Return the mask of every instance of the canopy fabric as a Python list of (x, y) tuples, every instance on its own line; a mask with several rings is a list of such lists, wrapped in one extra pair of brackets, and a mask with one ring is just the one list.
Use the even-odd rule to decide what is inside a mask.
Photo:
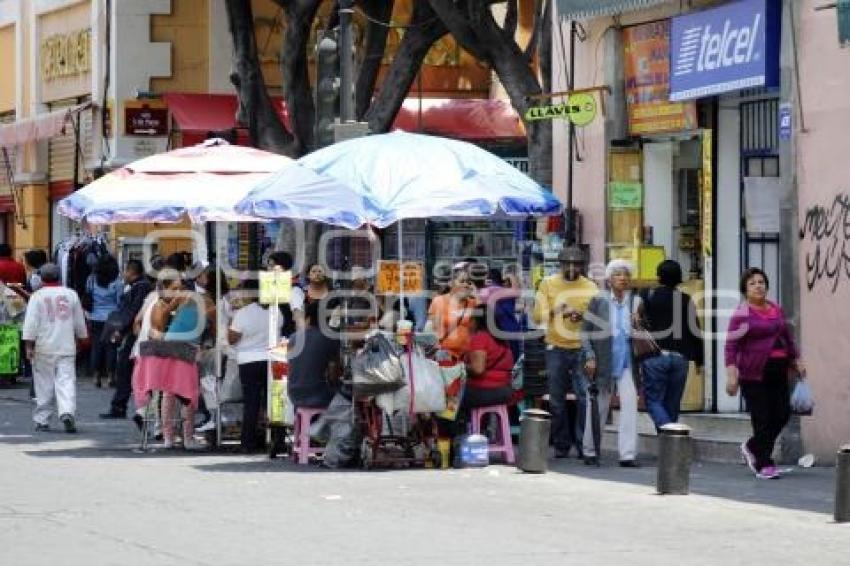
[[(125, 222), (179, 222), (188, 216), (192, 222), (258, 220), (257, 216), (243, 216), (234, 210), (235, 204), (249, 193), (250, 188), (260, 183), (273, 172), (286, 169), (282, 182), (302, 199), (312, 198), (320, 189), (336, 188), (338, 184), (298, 165), (289, 158), (255, 149), (229, 145), (222, 140), (208, 140), (203, 144), (141, 159), (106, 175), (59, 202), (59, 213), (76, 220), (86, 220), (94, 224), (107, 224)], [(316, 220), (334, 223), (335, 217), (316, 216)]]
[[(456, 218), (509, 217), (521, 218), (531, 215), (554, 215), (563, 211), (560, 202), (547, 190), (500, 158), (472, 144), (440, 137), (398, 132), (364, 137), (335, 144), (301, 158), (298, 163), (318, 173), (335, 179), (346, 185), (345, 192), (328, 198), (326, 205), (339, 206), (343, 199), (355, 197), (361, 199), (369, 216), (368, 223), (381, 229), (403, 218), (452, 217)], [(289, 200), (285, 177), (281, 172), (273, 175), (259, 184), (236, 208), (241, 214), (258, 214), (265, 218), (284, 218), (283, 208)]]
[(663, 3), (666, 0), (557, 0), (557, 8), (559, 17), (563, 20), (582, 20), (639, 10)]
[[(182, 131), (206, 133), (212, 131), (221, 131), (237, 127), (236, 116), (238, 104), (237, 97), (231, 94), (179, 93), (167, 93), (162, 96), (168, 107), (172, 117)], [(272, 102), (283, 124), (289, 129), (289, 115), (284, 102), (280, 97), (272, 97)]]
[(64, 108), (30, 118), (20, 120), (13, 123), (0, 126), (0, 148), (9, 148), (35, 141), (53, 138), (62, 133), (68, 120), (74, 115), (91, 106), (90, 102), (68, 108)]

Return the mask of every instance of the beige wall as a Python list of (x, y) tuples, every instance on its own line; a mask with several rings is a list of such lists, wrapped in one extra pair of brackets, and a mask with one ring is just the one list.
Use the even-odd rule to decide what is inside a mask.
[[(91, 6), (89, 2), (86, 2), (39, 16), (39, 28), (37, 42), (32, 48), (39, 53), (39, 70), (42, 60), (41, 47), (44, 40), (55, 34), (67, 34), (84, 30), (91, 28)], [(66, 77), (58, 77), (47, 80), (39, 79), (41, 86), (41, 102), (48, 102), (83, 95), (91, 91), (91, 72), (87, 71)], [(89, 53), (89, 66), (91, 66), (90, 55)]]
[[(813, 8), (822, 3), (816, 0), (803, 0), (798, 9), (800, 46), (799, 57), (802, 105), (806, 131), (797, 133), (797, 152), (800, 225), (804, 229), (800, 239), (801, 319), (803, 357), (808, 363), (816, 403), (815, 416), (803, 419), (804, 439), (810, 449), (822, 457), (832, 458), (839, 445), (850, 441), (850, 335), (847, 325), (850, 315), (850, 181), (847, 162), (846, 137), (850, 127), (850, 104), (846, 95), (850, 88), (850, 50), (839, 48), (834, 10), (816, 12)], [(832, 276), (823, 273), (818, 278), (818, 268), (837, 272)], [(800, 125), (799, 114), (795, 113), (796, 126)], [(807, 218), (815, 224), (806, 224)]]
[(15, 62), (17, 55), (15, 40), (16, 25), (14, 24), (0, 28), (0, 112), (15, 111), (16, 71), (16, 66)]
[(172, 58), (172, 76), (168, 78), (151, 78), (151, 88), (153, 92), (163, 93), (168, 92), (207, 92), (209, 71), (209, 13), (207, 0), (174, 0), (172, 4), (172, 13), (168, 15), (152, 15), (151, 20), (151, 42), (171, 42)]

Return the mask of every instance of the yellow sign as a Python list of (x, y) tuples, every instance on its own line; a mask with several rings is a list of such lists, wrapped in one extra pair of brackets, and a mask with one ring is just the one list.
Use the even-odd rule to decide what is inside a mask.
[(86, 73), (91, 70), (91, 29), (85, 29), (73, 33), (52, 35), (42, 40), (40, 47), (41, 76), (44, 81), (49, 81), (57, 78), (74, 76)]
[[(379, 294), (399, 294), (399, 262), (395, 261), (388, 261), (380, 260), (378, 263), (378, 273), (376, 283), (376, 292)], [(422, 262), (410, 261), (412, 262), (403, 262), (403, 268), (404, 294), (416, 294), (424, 291), (424, 266)]]
[(713, 190), (712, 155), (713, 133), (711, 129), (704, 129), (702, 132), (702, 175), (701, 179), (702, 217), (701, 221), (702, 227), (702, 241), (703, 257), (706, 258), (712, 256), (713, 222), (713, 204), (712, 200)]
[(292, 276), (290, 271), (274, 271), (270, 272), (261, 272), (259, 281), (260, 285), (260, 302), (263, 304), (284, 303), (288, 303), (290, 299), (292, 287)]
[(575, 125), (581, 127), (591, 123), (596, 116), (597, 110), (595, 97), (591, 94), (585, 93), (578, 93), (570, 96), (566, 102), (560, 104), (532, 107), (527, 110), (524, 116), (527, 121), (534, 121), (552, 119), (568, 119)]

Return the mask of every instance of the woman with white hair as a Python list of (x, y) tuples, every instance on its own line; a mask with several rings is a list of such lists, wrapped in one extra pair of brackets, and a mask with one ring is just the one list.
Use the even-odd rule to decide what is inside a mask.
[[(618, 437), (619, 462), (621, 467), (636, 467), (637, 437), (637, 393), (635, 383), (637, 364), (632, 355), (631, 334), (633, 316), (638, 310), (640, 298), (631, 291), (632, 264), (624, 260), (617, 259), (610, 262), (606, 268), (607, 290), (601, 292), (590, 301), (581, 329), (582, 347), (585, 359), (585, 369), (591, 385), (598, 389), (598, 405), (600, 422), (604, 423), (609, 409), (612, 394), (616, 391), (620, 402)], [(592, 427), (587, 425), (584, 432), (583, 451), (586, 465), (599, 465), (599, 456), (594, 445)], [(591, 403), (587, 404), (586, 422), (591, 423)]]

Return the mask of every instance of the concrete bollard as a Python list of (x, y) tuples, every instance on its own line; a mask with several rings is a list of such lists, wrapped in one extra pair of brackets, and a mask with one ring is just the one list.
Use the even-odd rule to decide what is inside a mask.
[(845, 444), (838, 450), (836, 461), (836, 480), (835, 499), (834, 518), (837, 523), (850, 522), (850, 444)]
[(657, 474), (657, 493), (664, 494), (685, 495), (689, 493), (689, 476), (692, 457), (691, 436), (690, 438), (691, 428), (686, 425), (677, 423), (670, 423), (661, 427), (659, 434), (659, 458)]
[(536, 409), (530, 409), (522, 412), (519, 440), (519, 453), (518, 466), (523, 472), (542, 473), (547, 472), (551, 416), (548, 412)]

